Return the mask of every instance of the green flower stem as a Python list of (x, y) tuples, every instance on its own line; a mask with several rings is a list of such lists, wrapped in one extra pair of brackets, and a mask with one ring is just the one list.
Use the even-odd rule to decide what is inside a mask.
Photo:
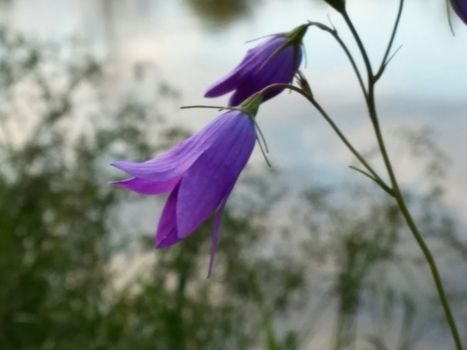
[(373, 75), (373, 69), (368, 55), (361, 39), (358, 33), (346, 11), (345, 10), (342, 14), (342, 15), (354, 38), (356, 42), (362, 56), (368, 75), (368, 86), (369, 86), (371, 82), (371, 78)]
[(367, 91), (360, 72), (353, 56), (349, 49), (345, 43), (339, 35), (336, 29), (319, 22), (313, 22), (309, 21), (309, 26), (314, 26), (332, 35), (341, 47), (348, 58), (354, 71), (357, 78), (363, 94), (366, 99), (367, 95)]
[(391, 35), (389, 40), (388, 45), (383, 57), (382, 61), (378, 70), (374, 77), (374, 80), (377, 81), (382, 75), (390, 60), (390, 54), (394, 41), (396, 35), (399, 27), (400, 20), (402, 15), (404, 4), (404, 0), (400, 0), (398, 10)]
[(355, 148), (352, 144), (347, 138), (330, 116), (318, 102), (313, 96), (313, 95), (294, 85), (288, 84), (277, 83), (268, 86), (258, 93), (263, 94), (272, 89), (282, 88), (290, 90), (298, 93), (304, 97), (314, 106), (335, 132), (341, 140), (354, 155), (368, 171), (370, 173), (365, 175), (369, 177), (374, 181), (387, 193), (393, 197), (393, 194), (391, 189), (366, 160)]
[(374, 95), (374, 86), (370, 85), (369, 106), (368, 106), (379, 147), (381, 151), (385, 165), (387, 169), (390, 179), (395, 200), (413, 236), (421, 249), (430, 269), (438, 294), (441, 303), (457, 350), (463, 350), (461, 339), (451, 310), (441, 278), (438, 267), (430, 250), (418, 228), (408, 208), (404, 197), (401, 191), (390, 160), (381, 131), (376, 111)]
[(388, 61), (389, 54), (393, 44), (402, 12), (404, 0), (400, 0), (399, 9), (387, 49), (385, 53), (380, 67), (376, 74), (373, 73), (371, 63), (362, 41), (351, 20), (346, 12), (342, 14), (358, 46), (365, 64), (368, 76), (368, 85), (367, 106), (369, 114), (383, 159), (386, 168), (391, 182), (393, 196), (412, 234), (420, 248), (429, 266), (435, 285), (441, 303), (455, 344), (457, 350), (463, 350), (461, 339), (450, 307), (437, 265), (430, 250), (411, 215), (401, 190), (386, 148), (379, 121), (376, 107), (375, 92), (376, 83), (383, 73)]

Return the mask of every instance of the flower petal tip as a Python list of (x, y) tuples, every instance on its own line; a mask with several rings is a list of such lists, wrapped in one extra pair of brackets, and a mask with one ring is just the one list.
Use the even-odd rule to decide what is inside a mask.
[(115, 161), (113, 161), (109, 164), (112, 166), (120, 170), (124, 170), (125, 164), (125, 163), (129, 163), (125, 161), (121, 161), (117, 160)]
[(165, 237), (165, 238), (160, 240), (156, 239), (155, 242), (155, 248), (158, 250), (162, 250), (170, 247), (182, 240), (178, 239), (174, 239), (169, 237)]
[(213, 94), (213, 90), (214, 89), (210, 88), (204, 93), (203, 97), (209, 98), (216, 97), (218, 96), (214, 93)]

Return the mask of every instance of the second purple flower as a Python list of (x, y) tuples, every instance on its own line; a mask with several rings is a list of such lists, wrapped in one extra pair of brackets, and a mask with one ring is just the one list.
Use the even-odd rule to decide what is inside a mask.
[[(233, 91), (229, 101), (229, 105), (235, 106), (240, 104), (255, 93), (270, 85), (277, 83), (281, 83), (286, 84), (291, 82), (301, 63), (303, 54), (302, 51), (302, 40), (308, 26), (302, 25), (288, 33), (276, 34), (266, 41), (248, 51), (246, 55), (238, 66), (226, 76), (211, 86), (205, 94), (205, 97), (217, 97)], [(264, 96), (265, 100), (272, 98), (284, 90), (283, 88), (276, 88), (267, 92)]]

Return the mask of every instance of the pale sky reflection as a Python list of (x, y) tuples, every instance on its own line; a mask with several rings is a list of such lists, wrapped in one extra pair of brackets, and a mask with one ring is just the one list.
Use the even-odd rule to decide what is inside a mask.
[[(169, 1), (121, 0), (18, 0), (2, 4), (0, 15), (6, 25), (38, 39), (48, 41), (59, 41), (75, 37), (84, 40), (98, 56), (108, 60), (112, 67), (113, 81), (118, 83), (115, 92), (124, 91), (135, 64), (151, 64), (158, 79), (165, 79), (181, 91), (183, 104), (207, 103), (222, 104), (227, 100), (206, 100), (201, 97), (207, 86), (227, 72), (239, 61), (249, 45), (245, 41), (265, 34), (285, 31), (309, 19), (327, 22), (328, 13), (344, 37), (350, 39), (337, 15), (327, 8), (309, 0), (282, 1), (278, 0), (265, 1), (251, 16), (242, 18), (223, 28), (209, 28), (178, 0)], [(458, 25), (456, 38), (450, 35), (445, 16), (444, 2), (421, 0), (408, 2), (396, 44), (404, 45), (391, 64), (379, 89), (380, 114), (386, 131), (406, 126), (413, 128), (428, 126), (433, 130), (435, 140), (448, 155), (452, 161), (447, 184), (446, 204), (458, 210), (462, 219), (467, 213), (467, 164), (465, 157), (467, 122), (467, 29)], [(284, 171), (299, 171), (307, 179), (307, 172), (322, 171), (325, 178), (340, 180), (350, 175), (346, 166), (352, 163), (352, 158), (314, 111), (296, 96), (285, 96), (267, 103), (262, 109), (259, 119), (273, 152), (271, 156), (273, 162)], [(308, 64), (305, 70), (317, 95), (328, 108), (358, 146), (364, 149), (372, 145), (373, 141), (358, 86), (345, 58), (331, 39), (323, 33), (314, 30), (307, 37)], [(349, 0), (350, 11), (376, 62), (380, 59), (395, 10), (393, 1)], [(215, 115), (211, 112), (197, 110), (181, 111), (175, 106), (169, 106), (166, 111), (173, 120), (197, 129)], [(406, 183), (414, 185), (423, 180), (412, 176), (417, 173), (415, 163), (405, 162), (399, 172)], [(261, 156), (256, 151), (252, 163), (262, 164)]]

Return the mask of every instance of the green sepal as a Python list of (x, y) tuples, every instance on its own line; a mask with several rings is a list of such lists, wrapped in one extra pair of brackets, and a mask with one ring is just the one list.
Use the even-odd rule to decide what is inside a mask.
[(264, 99), (263, 93), (259, 92), (251, 96), (240, 105), (240, 110), (252, 118), (256, 117), (258, 110)]

